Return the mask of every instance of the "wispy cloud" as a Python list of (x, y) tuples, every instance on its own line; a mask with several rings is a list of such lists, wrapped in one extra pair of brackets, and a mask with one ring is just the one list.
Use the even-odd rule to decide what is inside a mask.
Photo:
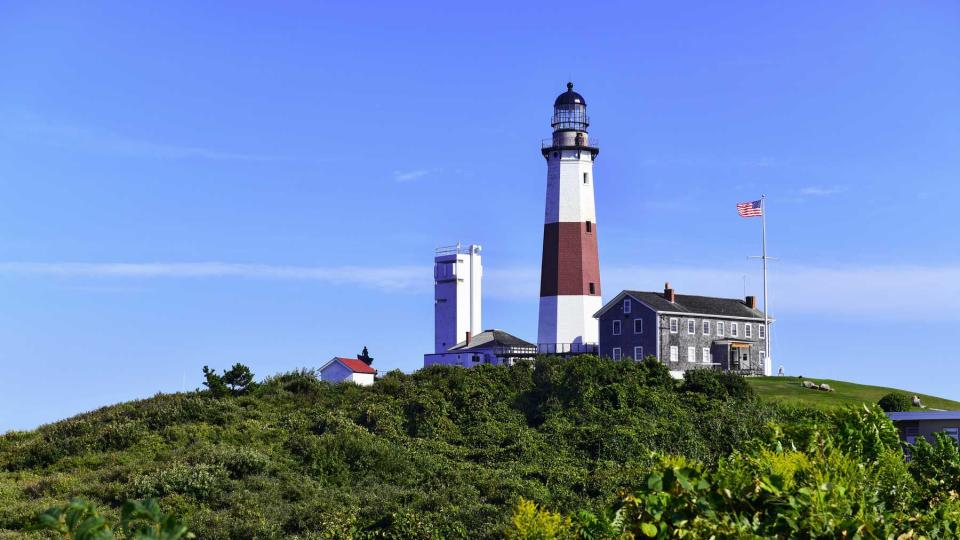
[[(960, 321), (960, 266), (811, 267), (776, 264), (770, 273), (771, 313), (777, 316), (788, 314), (814, 314), (826, 317), (852, 317), (869, 320)], [(22, 275), (66, 278), (127, 279), (224, 279), (301, 280), (395, 292), (428, 292), (433, 285), (430, 266), (338, 267), (243, 264), (216, 262), (132, 263), (77, 263), (0, 262), (0, 276)], [(666, 280), (681, 294), (698, 294), (737, 298), (742, 297), (744, 271), (689, 267), (608, 266), (602, 269), (604, 297), (608, 299), (622, 289), (660, 290)], [(539, 268), (527, 266), (512, 267), (488, 267), (485, 271), (484, 296), (489, 300), (534, 302), (539, 294)], [(752, 271), (749, 275), (748, 293), (757, 294), (760, 288), (760, 273)]]
[(799, 194), (806, 196), (827, 196), (837, 194), (843, 192), (844, 188), (840, 186), (832, 186), (828, 187), (816, 186), (810, 186), (801, 189)]
[(392, 291), (428, 290), (432, 283), (431, 267), (406, 266), (384, 267), (351, 267), (284, 266), (259, 264), (241, 264), (217, 262), (143, 263), (84, 263), (70, 262), (48, 263), (26, 262), (2, 262), (0, 266), (0, 274), (41, 275), (56, 277), (121, 278), (247, 278), (278, 280), (308, 280), (343, 285), (354, 285)]
[(253, 153), (224, 151), (202, 146), (183, 145), (159, 142), (119, 134), (95, 128), (49, 122), (35, 115), (29, 114), (12, 115), (4, 113), (3, 119), (2, 133), (8, 136), (61, 148), (114, 155), (160, 159), (180, 159), (195, 158), (213, 160), (246, 161), (272, 161), (290, 159), (285, 157)]
[(406, 182), (415, 180), (426, 176), (437, 171), (434, 169), (415, 169), (417, 170), (403, 171), (394, 171), (394, 179), (399, 182)]

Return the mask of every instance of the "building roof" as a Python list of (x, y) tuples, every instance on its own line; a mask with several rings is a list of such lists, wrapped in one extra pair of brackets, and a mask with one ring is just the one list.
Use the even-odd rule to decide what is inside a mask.
[(377, 370), (368, 365), (364, 362), (358, 359), (335, 357), (321, 368), (321, 371), (334, 362), (338, 362), (340, 363), (355, 373), (372, 374), (377, 374)]
[(585, 98), (578, 93), (573, 91), (573, 82), (567, 82), (567, 91), (559, 95), (555, 100), (554, 107), (557, 107), (563, 105), (579, 105), (586, 106)]
[(674, 296), (675, 302), (669, 302), (663, 293), (642, 291), (624, 290), (597, 312), (593, 317), (599, 317), (609, 309), (621, 301), (625, 296), (629, 296), (646, 305), (657, 312), (686, 313), (719, 317), (729, 317), (759, 319), (764, 319), (764, 313), (760, 310), (747, 307), (744, 300), (738, 299), (676, 294)]
[(462, 341), (449, 349), (449, 351), (466, 351), (482, 349), (488, 349), (494, 347), (528, 347), (537, 348), (535, 344), (530, 343), (504, 331), (495, 329), (486, 330), (475, 336), (472, 336), (468, 347), (466, 340)]
[(889, 412), (885, 414), (894, 422), (899, 421), (936, 420), (960, 420), (960, 411), (919, 411), (915, 412)]

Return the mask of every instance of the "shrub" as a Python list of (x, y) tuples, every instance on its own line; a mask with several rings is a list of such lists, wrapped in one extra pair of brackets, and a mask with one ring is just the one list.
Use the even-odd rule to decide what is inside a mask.
[(883, 396), (877, 403), (884, 412), (902, 412), (909, 411), (912, 405), (912, 398), (900, 392), (892, 392)]
[(703, 394), (710, 398), (720, 400), (729, 399), (746, 400), (755, 398), (755, 392), (742, 376), (730, 372), (714, 370), (699, 369), (686, 371), (680, 388), (682, 392), (697, 393)]
[(191, 466), (183, 463), (176, 463), (169, 467), (140, 475), (133, 479), (131, 488), (136, 496), (156, 497), (171, 494), (180, 494), (189, 495), (198, 500), (208, 500), (223, 490), (227, 476), (227, 472), (223, 467), (218, 465), (200, 464)]
[(118, 538), (111, 526), (94, 504), (76, 499), (65, 505), (50, 508), (39, 515), (31, 529), (39, 531), (50, 531), (63, 540), (113, 540), (120, 538), (135, 540), (177, 540), (195, 537), (178, 518), (163, 513), (156, 501), (149, 499), (142, 501), (125, 501), (121, 511), (120, 528), (121, 534)]

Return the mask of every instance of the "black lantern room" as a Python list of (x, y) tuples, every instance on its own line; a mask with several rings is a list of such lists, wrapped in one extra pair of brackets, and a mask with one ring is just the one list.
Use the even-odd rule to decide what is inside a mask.
[(559, 95), (556, 99), (554, 105), (554, 112), (552, 117), (551, 124), (555, 131), (573, 131), (586, 132), (589, 125), (589, 118), (586, 113), (586, 103), (584, 98), (578, 93), (573, 91), (573, 82), (567, 82), (567, 91)]

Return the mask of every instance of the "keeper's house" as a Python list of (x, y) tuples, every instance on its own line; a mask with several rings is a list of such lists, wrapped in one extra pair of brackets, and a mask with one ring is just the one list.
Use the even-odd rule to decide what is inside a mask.
[(755, 297), (747, 296), (744, 300), (676, 294), (667, 282), (662, 293), (624, 290), (593, 316), (599, 320), (599, 355), (617, 360), (624, 358), (640, 359), (651, 355), (667, 365), (674, 377), (681, 378), (684, 371), (692, 369), (716, 369), (732, 371), (747, 375), (769, 374), (766, 364), (766, 330), (763, 312), (757, 309)]

